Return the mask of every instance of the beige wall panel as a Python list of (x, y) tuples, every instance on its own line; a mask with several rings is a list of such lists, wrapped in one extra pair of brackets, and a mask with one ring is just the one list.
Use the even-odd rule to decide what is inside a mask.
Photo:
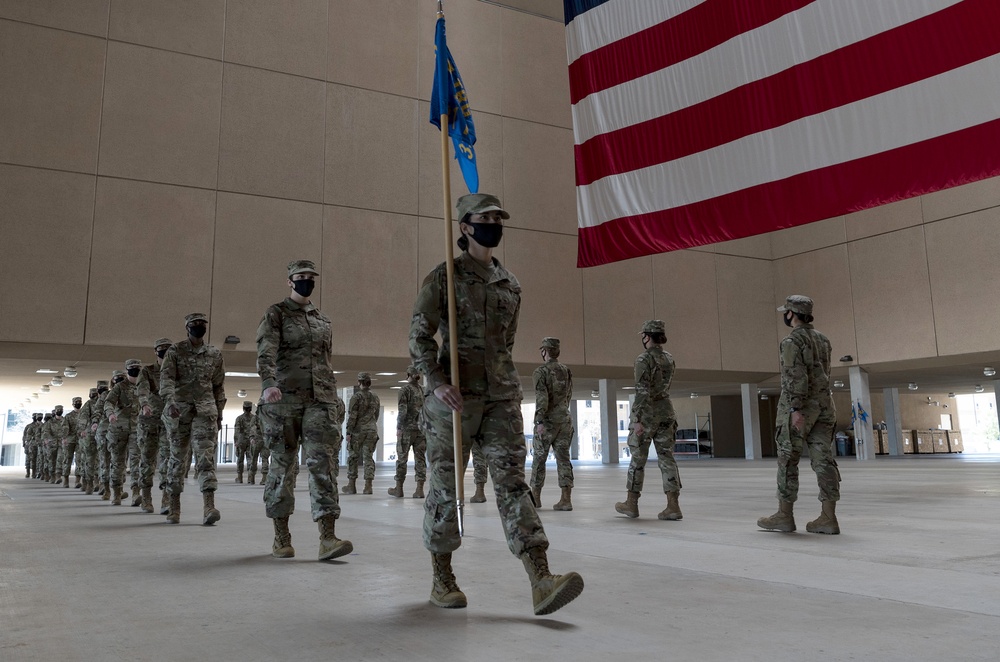
[[(417, 51), (418, 3), (411, 0), (330, 0), (329, 13), (329, 48), (326, 78), (332, 82), (410, 97), (418, 97), (418, 62)], [(425, 11), (419, 13), (433, 16), (434, 12), (424, 4)]]
[(217, 183), (219, 148), (219, 130), (222, 90), (222, 63), (182, 54), (109, 41), (99, 166), (100, 174), (215, 189)]
[(503, 11), (502, 15), (501, 46), (502, 67), (503, 115), (571, 129), (572, 123), (565, 46), (565, 28), (563, 23), (516, 11)]
[(106, 42), (97, 38), (0, 20), (0, 125), (6, 128), (0, 132), (0, 161), (19, 164), (91, 173), (96, 173)]
[(505, 186), (505, 208), (511, 213), (510, 226), (576, 235), (578, 226), (575, 190), (575, 179), (572, 132), (568, 129), (512, 119), (503, 118), (503, 179)]
[[(499, 115), (501, 111), (502, 88), (501, 79), (501, 48), (483, 48), (484, 41), (491, 38), (495, 44), (501, 29), (501, 15), (503, 11), (499, 7), (476, 0), (449, 0), (446, 6), (447, 44), (460, 72), (473, 110)], [(417, 93), (420, 99), (428, 100), (432, 89), (435, 61), (434, 37), (435, 33), (436, 13), (422, 8), (418, 13), (418, 51), (419, 81)], [(479, 116), (474, 114), (478, 132)]]
[[(177, 339), (184, 331), (184, 315), (193, 312), (210, 312), (216, 195), (215, 191), (98, 177), (91, 279), (89, 293), (86, 340), (88, 344), (145, 346), (162, 335)], [(210, 341), (222, 343), (210, 327)]]
[(769, 233), (718, 243), (707, 246), (698, 248), (713, 248), (712, 252), (720, 254), (759, 258), (768, 260), (772, 258), (771, 249), (771, 238)]
[[(412, 296), (415, 297), (422, 282), (429, 272), (444, 261), (444, 231), (442, 219), (421, 217), (418, 222), (417, 279), (412, 288)], [(461, 252), (455, 243), (459, 235), (459, 226), (458, 222), (452, 222), (453, 231), (452, 254), (456, 258)], [(412, 310), (412, 301), (409, 309)], [(498, 256), (501, 262), (504, 260)]]
[(748, 371), (777, 371), (777, 337), (775, 332), (774, 319), (776, 315), (773, 299), (773, 277), (771, 264), (762, 260), (718, 255), (717, 259), (719, 315), (722, 361), (723, 370)]
[(417, 250), (418, 228), (416, 217), (357, 209), (327, 206), (325, 210), (323, 237), (323, 292), (328, 314), (332, 321), (335, 355), (407, 357), (409, 328), (416, 291), (412, 284), (417, 281)]
[[(424, 120), (428, 117), (429, 103), (421, 101), (418, 105), (417, 120), (417, 129), (419, 141), (419, 204), (421, 216), (443, 217), (442, 204), (441, 171), (441, 135), (437, 128)], [(479, 191), (496, 194), (506, 204), (503, 186), (502, 149), (503, 121), (501, 117), (480, 112), (475, 117), (477, 137), (476, 149), (477, 167), (480, 182)], [(454, 200), (468, 192), (454, 153), (453, 143), (449, 137), (448, 142), (451, 191)], [(456, 213), (453, 205), (452, 214)]]
[(997, 267), (997, 256), (1000, 251), (1000, 207), (925, 225), (934, 309), (934, 317), (939, 353), (945, 355), (996, 350), (1000, 345), (997, 331), (1000, 326), (1000, 271)]
[[(833, 365), (839, 365), (837, 359), (846, 354), (857, 356), (849, 262), (847, 244), (840, 245), (774, 261), (775, 286), (775, 296), (772, 310), (783, 304), (787, 296), (794, 294), (803, 294), (812, 298), (815, 305), (816, 328), (828, 337), (833, 347)], [(772, 318), (778, 338), (782, 338), (790, 331), (785, 326), (780, 315), (775, 311)]]
[(522, 301), (514, 357), (515, 361), (532, 365), (540, 363), (538, 348), (543, 337), (550, 336), (561, 338), (561, 361), (579, 364), (584, 363), (583, 275), (581, 270), (576, 268), (576, 240), (572, 237), (509, 228), (505, 230), (503, 242), (507, 259), (504, 265), (513, 272), (522, 286)]
[(0, 225), (3, 229), (3, 257), (0, 264), (0, 340), (20, 342), (83, 343), (91, 246), (95, 188), (95, 176), (0, 165)]
[(833, 218), (781, 230), (770, 233), (773, 259), (776, 259), (843, 243), (847, 241), (845, 220), (843, 216)]
[(43, 26), (104, 37), (108, 34), (109, 0), (0, 0), (0, 17)]
[(323, 193), (325, 83), (273, 72), (227, 64), (224, 73), (221, 139), (220, 146), (219, 188), (237, 192), (318, 202), (322, 201)]
[(860, 364), (936, 356), (935, 333), (923, 227), (916, 227), (849, 243), (849, 251), (858, 353), (854, 356)]
[(685, 369), (718, 370), (722, 369), (720, 339), (716, 257), (709, 253), (690, 251), (675, 251), (652, 256), (653, 274), (654, 317), (665, 321), (668, 339), (667, 350), (673, 355), (679, 366)]
[(635, 357), (642, 352), (639, 332), (644, 321), (652, 318), (654, 313), (651, 258), (645, 257), (584, 269), (583, 274), (584, 325), (586, 348), (586, 360), (588, 365), (625, 366), (633, 365)]
[(917, 197), (900, 201), (845, 215), (847, 235), (847, 239), (851, 241), (918, 225), (923, 222), (921, 198)]
[[(940, 429), (942, 415), (951, 415), (953, 430), (962, 430), (956, 399), (947, 398), (947, 393), (935, 393), (920, 391), (915, 394), (901, 393), (899, 397), (900, 410), (900, 418), (903, 429), (915, 429), (919, 430)], [(940, 404), (938, 406), (928, 405), (928, 397)], [(949, 409), (944, 409), (940, 405), (949, 404)]]
[(499, 0), (497, 4), (522, 10), (533, 13), (539, 14), (556, 20), (562, 22), (564, 16), (563, 3), (559, 0)]
[(112, 0), (109, 30), (109, 38), (179, 52), (216, 59), (222, 59), (225, 28), (225, 0), (171, 0), (167, 3), (160, 0)]
[(1000, 205), (1000, 177), (988, 179), (957, 187), (947, 189), (921, 197), (924, 221), (928, 222), (951, 217)]
[(699, 398), (690, 398), (690, 392), (681, 392), (676, 390), (671, 397), (679, 429), (693, 429), (695, 425), (695, 417), (698, 416), (698, 423), (699, 427), (704, 425), (707, 418), (711, 412), (711, 397), (702, 394)]
[(417, 160), (418, 102), (412, 99), (333, 84), (328, 84), (326, 135), (326, 202), (335, 205), (413, 214), (417, 211), (418, 173)]
[[(257, 326), (266, 308), (288, 296), (287, 277), (287, 263), (299, 259), (309, 259), (321, 266), (323, 208), (320, 204), (226, 193), (219, 193), (216, 219), (211, 320), (215, 342), (221, 343), (227, 334), (241, 337), (239, 349), (253, 351)], [(312, 297), (313, 303), (322, 309), (321, 293), (324, 284), (321, 279)]]
[(227, 0), (225, 24), (225, 61), (324, 80), (327, 64), (328, 0)]

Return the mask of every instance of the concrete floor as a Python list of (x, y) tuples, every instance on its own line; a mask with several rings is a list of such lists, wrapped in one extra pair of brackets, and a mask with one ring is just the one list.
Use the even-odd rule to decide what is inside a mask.
[(624, 496), (625, 466), (578, 465), (573, 513), (552, 512), (559, 491), (552, 485), (543, 492), (543, 519), (551, 542), (550, 562), (554, 571), (578, 570), (587, 586), (578, 600), (547, 618), (532, 616), (529, 587), (521, 565), (506, 549), (494, 503), (466, 505), (467, 535), (453, 565), (471, 606), (459, 611), (429, 606), (430, 562), (421, 542), (421, 501), (389, 499), (390, 466), (380, 466), (374, 496), (345, 496), (337, 533), (354, 541), (355, 552), (336, 563), (316, 563), (317, 531), (309, 516), (306, 487), (297, 490), (300, 507), (291, 524), (297, 558), (284, 560), (270, 558), (271, 524), (263, 515), (262, 486), (234, 485), (232, 468), (222, 468), (217, 502), (223, 518), (215, 527), (200, 527), (200, 496), (189, 482), (179, 527), (166, 525), (161, 517), (30, 479), (14, 468), (0, 468), (0, 661), (33, 660), (463, 660), (761, 660), (996, 660), (1000, 654), (1000, 457), (929, 456), (842, 462), (843, 495), (838, 512), (843, 535), (830, 537), (804, 533), (805, 523), (819, 512), (815, 485), (806, 461), (795, 535), (758, 531), (755, 518), (775, 511), (773, 461), (693, 460), (681, 462), (683, 522), (656, 521), (664, 498), (649, 490), (640, 502), (641, 519), (631, 521), (614, 514), (613, 503)]

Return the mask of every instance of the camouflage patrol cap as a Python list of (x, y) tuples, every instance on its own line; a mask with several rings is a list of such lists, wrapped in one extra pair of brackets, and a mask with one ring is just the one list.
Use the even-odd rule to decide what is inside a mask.
[(248, 410), (252, 409), (252, 403), (246, 400), (243, 404), (243, 408), (244, 410)]
[(130, 359), (125, 362), (125, 367), (127, 371), (130, 368), (137, 367), (141, 367), (143, 363), (137, 359)]
[(665, 334), (665, 323), (661, 320), (648, 320), (643, 325), (640, 334), (645, 334), (656, 333)]
[(167, 338), (159, 338), (154, 342), (153, 348), (156, 349), (162, 346), (170, 346), (173, 344), (171, 340)]
[(315, 266), (314, 262), (309, 260), (296, 260), (288, 264), (288, 276), (289, 280), (294, 274), (307, 273), (318, 276), (319, 273)]
[[(97, 394), (98, 390), (96, 387), (92, 387), (89, 391), (89, 395), (93, 396), (93, 395)], [(103, 385), (106, 385), (106, 382), (102, 382)]]
[(120, 370), (114, 370), (112, 374), (112, 378), (120, 376), (124, 376), (124, 372)]
[(98, 380), (97, 383), (97, 388), (104, 387), (108, 387), (109, 385), (109, 381), (107, 380)]
[(540, 349), (551, 349), (560, 350), (560, 339), (553, 337), (544, 337), (541, 343)]
[(82, 397), (78, 396), (74, 397), (72, 399), (73, 402), (78, 402), (76, 401), (82, 402)]
[(777, 312), (782, 312), (791, 311), (795, 313), (806, 315), (811, 315), (813, 310), (813, 300), (807, 296), (801, 295), (789, 295), (784, 305), (777, 308)]
[(468, 214), (479, 214), (491, 211), (499, 211), (502, 218), (506, 220), (510, 218), (510, 214), (502, 208), (500, 201), (496, 196), (490, 194), (480, 193), (465, 195), (459, 198), (456, 205), (459, 221)]
[(367, 381), (371, 381), (371, 377), (370, 373), (366, 372), (360, 372), (359, 371), (357, 380), (360, 382)]
[(200, 321), (207, 323), (209, 318), (203, 313), (192, 313), (185, 316), (185, 323), (189, 324), (193, 322)]
[(413, 376), (419, 376), (420, 374), (419, 370), (413, 365), (409, 365), (406, 370), (406, 374), (408, 377)]

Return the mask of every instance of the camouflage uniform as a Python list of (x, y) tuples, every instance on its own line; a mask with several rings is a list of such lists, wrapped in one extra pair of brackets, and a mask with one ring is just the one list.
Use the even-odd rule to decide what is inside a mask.
[(51, 443), (49, 457), (49, 468), (52, 476), (51, 483), (60, 483), (62, 475), (63, 446), (69, 436), (70, 432), (69, 423), (62, 414), (62, 406), (56, 408), (57, 414), (50, 421), (49, 425), (50, 439)]
[[(420, 413), (423, 406), (424, 396), (420, 387), (412, 383), (406, 383), (401, 389), (398, 398), (397, 432), (398, 440), (395, 479), (400, 488), (406, 477), (409, 452), (412, 448), (414, 456), (415, 472), (415, 480), (422, 485), (426, 480), (426, 440), (420, 426)], [(408, 377), (412, 373), (408, 369)]]
[(52, 444), (51, 439), (51, 422), (53, 414), (50, 412), (44, 414), (43, 420), (38, 432), (38, 439), (40, 475), (43, 481), (50, 481), (52, 477), (50, 469), (50, 453)]
[[(361, 387), (351, 398), (348, 410), (346, 433), (348, 437), (348, 480), (356, 480), (358, 476), (358, 463), (363, 460), (365, 481), (373, 481), (375, 474), (374, 452), (379, 438), (377, 428), (381, 407), (379, 397), (367, 388)], [(363, 376), (369, 373), (359, 373), (359, 382)]]
[[(641, 494), (644, 480), (644, 473), (651, 441), (656, 451), (664, 493), (678, 493), (682, 486), (673, 452), (677, 425), (676, 417), (669, 395), (669, 390), (675, 366), (673, 358), (659, 346), (652, 345), (636, 359), (634, 367), (636, 394), (632, 410), (630, 431), (628, 440), (631, 456), (626, 485), (628, 491)], [(634, 425), (639, 422), (643, 428), (642, 436), (634, 433)]]
[[(463, 445), (462, 467), (467, 467), (472, 443), (478, 440), (491, 471), (497, 503), (509, 549), (518, 557), (533, 549), (546, 550), (548, 542), (524, 478), (526, 450), (520, 406), (522, 395), (520, 383), (511, 354), (520, 307), (520, 287), (515, 277), (495, 260), (486, 268), (465, 252), (454, 260), (458, 336), (459, 384), (464, 403), (461, 416)], [(410, 352), (413, 363), (426, 378), (428, 396), (423, 402), (429, 473), (429, 489), (425, 503), (424, 546), (434, 554), (447, 554), (460, 547), (455, 492), (452, 410), (433, 393), (436, 388), (449, 382), (449, 346), (446, 293), (446, 268), (443, 262), (425, 278), (416, 300), (410, 330)], [(435, 339), (435, 332), (443, 337), (440, 349)]]
[[(111, 464), (110, 447), (108, 443), (108, 436), (109, 422), (103, 409), (111, 388), (103, 392), (99, 394), (97, 405), (99, 418), (98, 425), (95, 435), (95, 443), (98, 460), (99, 481), (102, 487), (102, 497), (110, 498), (110, 468)], [(111, 383), (115, 385), (117, 379), (125, 379), (121, 371), (115, 370), (112, 375)]]
[[(165, 490), (167, 481), (167, 467), (169, 459), (169, 440), (166, 427), (162, 420), (164, 405), (160, 393), (160, 383), (161, 367), (159, 361), (143, 366), (136, 384), (136, 389), (140, 410), (137, 433), (138, 444), (140, 449), (139, 484), (142, 489), (151, 489), (154, 482), (154, 476), (158, 476), (157, 485), (160, 490)], [(155, 341), (154, 350), (172, 345), (169, 339), (162, 338)], [(152, 412), (147, 417), (141, 411), (148, 406)]]
[(32, 477), (35, 470), (34, 448), (33, 448), (35, 429), (39, 426), (38, 415), (33, 413), (32, 422), (26, 425), (22, 434), (22, 442), (25, 459), (26, 479)]
[(63, 461), (62, 472), (64, 479), (64, 486), (68, 487), (70, 474), (75, 458), (76, 462), (75, 472), (76, 480), (76, 487), (80, 487), (81, 477), (81, 458), (78, 450), (80, 434), (83, 423), (79, 417), (82, 406), (82, 398), (74, 397), (73, 402), (74, 409), (67, 414), (66, 419), (70, 433), (63, 443)]
[[(262, 429), (261, 424), (258, 404), (258, 414), (253, 416), (253, 422), (254, 428), (250, 435), (251, 441), (249, 456), (249, 463), (250, 483), (254, 484), (254, 478), (258, 468), (258, 458), (260, 459), (261, 475), (261, 485), (265, 484), (269, 472), (271, 452), (266, 443)], [(339, 443), (337, 447), (339, 454)]]
[[(136, 443), (139, 409), (139, 402), (135, 383), (127, 378), (112, 387), (105, 401), (103, 410), (105, 417), (109, 419), (108, 437), (111, 454), (110, 481), (116, 503), (120, 503), (121, 494), (123, 490), (126, 467), (129, 460), (129, 448)], [(126, 364), (126, 368), (137, 368), (142, 365), (137, 359), (130, 359)], [(117, 419), (113, 422), (109, 422), (112, 415)]]
[(271, 467), (264, 483), (265, 512), (268, 518), (288, 518), (294, 510), (295, 498), (291, 483), (293, 464), (297, 465), (300, 444), (304, 447), (308, 472), (312, 517), (315, 522), (327, 515), (339, 518), (340, 510), (335, 471), (335, 453), (337, 438), (338, 399), (336, 395), (336, 378), (331, 364), (332, 336), (330, 320), (310, 303), (301, 305), (287, 297), (283, 302), (271, 306), (265, 313), (257, 331), (257, 368), (262, 380), (262, 390), (277, 386), (283, 395), (280, 402), (259, 404), (258, 414), (266, 445), (271, 454)]
[[(78, 463), (81, 467), (81, 473), (83, 481), (83, 487), (87, 494), (91, 494), (97, 482), (97, 456), (95, 444), (95, 432), (93, 428), (99, 423), (100, 413), (98, 407), (97, 388), (91, 388), (90, 397), (82, 406), (78, 419), (80, 433), (78, 447), (79, 458)], [(103, 382), (99, 383), (103, 385), (107, 383)]]
[[(545, 465), (551, 447), (557, 463), (558, 484), (561, 489), (574, 487), (572, 465), (570, 459), (570, 447), (574, 432), (569, 408), (572, 398), (572, 371), (550, 354), (546, 363), (536, 369), (533, 374), (536, 402), (534, 426), (543, 426), (544, 430), (541, 434), (535, 434), (533, 440), (533, 455), (531, 485), (538, 503), (540, 493), (545, 481)], [(555, 338), (544, 338), (541, 348), (559, 352), (559, 341)]]
[(246, 457), (249, 455), (254, 436), (259, 428), (252, 410), (252, 403), (246, 401), (243, 406), (244, 413), (237, 417), (234, 426), (234, 443), (238, 476), (235, 482), (242, 483)]
[[(167, 491), (172, 495), (180, 495), (183, 491), (186, 458), (190, 449), (195, 458), (200, 492), (213, 492), (217, 489), (216, 466), (215, 458), (219, 417), (225, 406), (226, 400), (224, 388), (225, 369), (221, 351), (205, 342), (195, 347), (188, 338), (173, 345), (167, 350), (161, 365), (159, 394), (163, 402), (164, 410), (162, 420), (167, 431), (170, 445), (170, 456), (167, 479)], [(202, 314), (187, 315), (187, 322), (207, 319)], [(177, 418), (170, 417), (169, 410), (174, 405), (180, 412)]]

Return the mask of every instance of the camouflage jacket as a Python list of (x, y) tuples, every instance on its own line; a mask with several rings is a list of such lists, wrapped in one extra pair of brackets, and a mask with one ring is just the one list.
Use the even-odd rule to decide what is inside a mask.
[(323, 403), (333, 403), (336, 397), (336, 378), (332, 366), (332, 333), (330, 320), (310, 303), (302, 306), (287, 297), (283, 302), (269, 306), (257, 330), (257, 369), (262, 381), (262, 389), (277, 387), (282, 391), (282, 402), (294, 403), (312, 400)]
[(66, 439), (69, 437), (70, 430), (68, 422), (64, 416), (59, 417), (53, 416), (49, 423), (50, 429), (49, 431), (51, 439), (58, 441)]
[(97, 402), (94, 407), (97, 411), (97, 423), (98, 427), (96, 432), (99, 440), (103, 443), (103, 438), (102, 436), (107, 430), (109, 423), (108, 419), (104, 412), (105, 411), (104, 406), (110, 392), (110, 390), (99, 395)]
[(419, 430), (419, 417), (423, 404), (424, 396), (422, 391), (418, 386), (408, 383), (402, 387), (399, 394), (398, 401), (397, 430)]
[(111, 387), (103, 407), (105, 418), (115, 414), (121, 422), (126, 418), (133, 424), (137, 423), (139, 410), (138, 398), (136, 392), (136, 385), (126, 379)]
[(26, 425), (23, 431), (22, 438), (22, 443), (24, 448), (27, 449), (29, 445), (35, 442), (35, 432), (40, 425), (37, 421), (33, 421)]
[(99, 422), (100, 414), (101, 411), (98, 405), (99, 399), (87, 399), (83, 404), (78, 419), (79, 424), (80, 436), (82, 438), (91, 433), (91, 427)]
[(830, 395), (831, 344), (825, 335), (815, 330), (811, 324), (802, 324), (791, 331), (780, 343), (781, 385), (782, 389), (778, 404), (780, 411), (785, 412), (792, 408), (801, 409), (811, 404), (819, 404), (824, 407), (832, 406), (832, 399)]
[(159, 393), (165, 407), (176, 404), (193, 405), (198, 413), (215, 417), (221, 416), (226, 403), (226, 397), (224, 389), (225, 369), (223, 358), (220, 350), (206, 343), (194, 347), (188, 338), (175, 344), (168, 349), (162, 361)]
[(143, 366), (137, 381), (136, 390), (141, 416), (141, 409), (147, 405), (151, 410), (151, 417), (159, 418), (163, 411), (163, 401), (159, 393), (161, 368), (159, 364), (155, 363)]
[(255, 415), (251, 413), (244, 413), (237, 417), (234, 426), (234, 438), (237, 443), (250, 443), (259, 437), (259, 424)]
[(79, 438), (81, 430), (84, 424), (80, 416), (82, 408), (79, 410), (73, 409), (65, 416), (69, 429), (69, 436), (74, 442)]
[(675, 419), (675, 413), (669, 395), (669, 390), (675, 367), (675, 362), (670, 354), (657, 345), (651, 345), (648, 349), (638, 356), (634, 364), (635, 386), (636, 393), (631, 416), (631, 423), (640, 423), (648, 429)]
[(335, 391), (335, 402), (333, 404), (335, 408), (335, 421), (338, 431), (343, 425), (346, 414), (346, 406), (342, 398)]
[(376, 431), (381, 405), (378, 396), (370, 390), (359, 389), (350, 400), (346, 432), (352, 434), (361, 431)]
[[(483, 266), (464, 251), (454, 262), (457, 315), (458, 373), (462, 395), (495, 401), (522, 400), (521, 383), (512, 357), (512, 349), (517, 328), (522, 289), (515, 277), (494, 258), (491, 267)], [(450, 383), (450, 340), (448, 336), (448, 308), (446, 296), (446, 266), (443, 262), (426, 277), (417, 296), (410, 327), (409, 348), (413, 363), (426, 379), (426, 393), (430, 394), (439, 386)], [(435, 332), (441, 335), (441, 346), (435, 341)]]
[(568, 367), (554, 359), (550, 359), (544, 364), (536, 369), (533, 374), (536, 404), (534, 419), (535, 425), (557, 422), (562, 423), (570, 420), (570, 405), (573, 390), (572, 373)]

